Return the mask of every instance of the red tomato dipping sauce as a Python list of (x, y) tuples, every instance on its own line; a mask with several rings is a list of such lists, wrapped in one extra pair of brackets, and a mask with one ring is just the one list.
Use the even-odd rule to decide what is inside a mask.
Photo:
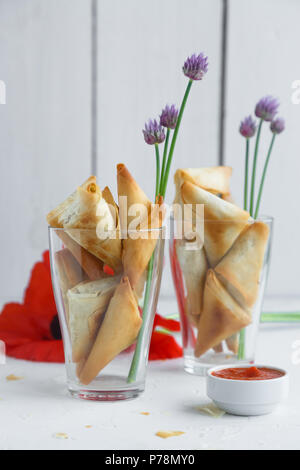
[(278, 370), (269, 368), (262, 367), (258, 367), (253, 366), (248, 368), (243, 367), (237, 368), (227, 368), (219, 370), (212, 372), (213, 376), (225, 379), (236, 380), (268, 380), (277, 378), (281, 377), (286, 374)]

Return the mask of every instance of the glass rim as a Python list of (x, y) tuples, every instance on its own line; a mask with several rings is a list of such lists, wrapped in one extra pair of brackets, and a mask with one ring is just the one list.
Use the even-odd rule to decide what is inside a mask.
[[(117, 229), (105, 231), (101, 232), (102, 231), (98, 231), (98, 233), (111, 234), (109, 233), (114, 234), (117, 232), (121, 233), (119, 234), (126, 233), (142, 233), (157, 232), (161, 233), (166, 229), (166, 225), (165, 224), (158, 228), (140, 229), (135, 229), (125, 230)], [(59, 228), (53, 227), (48, 225), (48, 230), (51, 231), (55, 231), (68, 232), (73, 231), (80, 232), (84, 231), (89, 232), (87, 231), (93, 232), (97, 231), (97, 227), (91, 228)]]
[[(245, 222), (245, 220), (239, 218), (225, 219), (220, 219), (218, 220), (199, 217), (199, 220), (205, 222), (222, 223), (241, 222)], [(262, 215), (256, 218), (256, 219), (250, 216), (248, 220), (249, 223), (253, 223), (259, 221), (268, 223), (272, 223), (274, 220), (274, 216)], [(170, 218), (173, 221), (180, 221), (180, 219), (176, 219), (173, 213), (172, 215), (171, 213)], [(182, 218), (181, 221), (184, 222), (187, 220), (189, 221), (192, 219), (186, 219)]]

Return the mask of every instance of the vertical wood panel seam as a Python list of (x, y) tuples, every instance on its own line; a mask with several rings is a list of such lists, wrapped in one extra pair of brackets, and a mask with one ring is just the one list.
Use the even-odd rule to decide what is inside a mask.
[(228, 20), (229, 0), (222, 0), (222, 15), (221, 38), (221, 45), (220, 49), (221, 55), (220, 59), (221, 61), (220, 86), (220, 102), (219, 125), (219, 151), (218, 153), (219, 165), (224, 165), (225, 159), (225, 130), (226, 108), (226, 89), (227, 67), (227, 50), (228, 46), (227, 42), (228, 36)]
[(98, 0), (91, 0), (91, 170), (92, 174), (97, 175), (97, 165), (98, 143), (97, 135), (98, 117), (98, 6), (97, 4)]

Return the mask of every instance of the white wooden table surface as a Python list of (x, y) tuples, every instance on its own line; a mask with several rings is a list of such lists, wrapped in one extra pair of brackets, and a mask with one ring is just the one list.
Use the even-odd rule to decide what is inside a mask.
[[(32, 363), (8, 358), (6, 365), (0, 366), (0, 449), (194, 449), (300, 449), (300, 404), (299, 400), (300, 380), (300, 325), (262, 325), (258, 342), (257, 361), (272, 365), (282, 366), (290, 372), (290, 393), (288, 401), (277, 409), (273, 414), (267, 416), (246, 418), (227, 415), (220, 418), (213, 418), (199, 411), (195, 408), (208, 402), (205, 391), (205, 379), (187, 374), (182, 370), (182, 360), (150, 362), (145, 393), (137, 399), (126, 402), (106, 403), (86, 402), (70, 398), (66, 390), (64, 366), (60, 364)], [(164, 439), (155, 436), (156, 431), (173, 430), (185, 432), (181, 436)], [(10, 382), (5, 379), (10, 374), (24, 377), (21, 381)], [(67, 439), (57, 439), (56, 433), (67, 433)], [(147, 416), (140, 412), (150, 412)]]

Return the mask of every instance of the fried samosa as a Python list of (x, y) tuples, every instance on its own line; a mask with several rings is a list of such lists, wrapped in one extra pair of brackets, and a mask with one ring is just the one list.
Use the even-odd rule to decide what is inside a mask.
[(259, 287), (259, 282), (269, 234), (269, 227), (261, 221), (248, 224), (236, 240), (232, 247), (216, 267), (215, 271), (219, 279), (226, 289), (239, 304), (245, 309), (251, 309), (257, 299)]
[(73, 362), (79, 362), (85, 358), (91, 347), (95, 338), (101, 322), (102, 317), (108, 306), (109, 302), (112, 297), (120, 279), (119, 277), (107, 277), (109, 278), (88, 282), (82, 282), (67, 292), (69, 318), (68, 323), (72, 348), (72, 358)]
[(193, 168), (179, 169), (175, 172), (174, 179), (176, 189), (176, 193), (174, 203), (182, 203), (181, 194), (181, 187), (183, 183), (188, 181), (214, 194), (219, 195), (222, 197), (228, 197), (230, 194), (230, 180), (233, 168), (225, 166), (216, 166), (218, 167), (200, 168)]
[(46, 216), (50, 227), (62, 228), (66, 229), (69, 236), (89, 252), (111, 267), (117, 272), (121, 270), (121, 242), (117, 227), (108, 204), (96, 183), (96, 177), (91, 176), (82, 186), (78, 187), (76, 191)]
[(146, 229), (157, 229), (162, 225), (163, 213), (160, 200), (158, 204), (153, 205), (129, 172), (125, 165), (119, 164), (117, 168), (118, 195), (119, 200), (121, 231), (124, 237), (123, 242), (123, 252), (122, 259), (124, 270), (124, 274), (129, 278), (132, 288), (142, 290), (141, 279), (144, 274), (156, 245), (159, 234), (158, 229), (147, 233)]
[(136, 339), (142, 323), (136, 299), (131, 288), (128, 277), (123, 277), (111, 300), (103, 321), (92, 349), (85, 363), (80, 372), (80, 381), (85, 385), (89, 384), (108, 363), (121, 352), (131, 345)]
[(60, 286), (64, 308), (67, 320), (69, 315), (68, 310), (68, 306), (67, 291), (72, 288), (83, 280), (87, 280), (87, 277), (81, 266), (73, 256), (71, 252), (66, 248), (65, 248), (55, 253), (55, 260), (59, 278), (60, 282)]
[(216, 276), (213, 270), (208, 270), (204, 291), (204, 295), (203, 308), (198, 325), (198, 334), (195, 349), (195, 356), (198, 357), (205, 353), (206, 351), (219, 345), (224, 340), (248, 325), (252, 321), (248, 312), (242, 309), (226, 290)]
[[(182, 186), (181, 191), (183, 202), (186, 204), (204, 204), (204, 247), (210, 266), (212, 267), (216, 266), (233, 244), (236, 239), (246, 225), (250, 217), (249, 213), (241, 209), (237, 206), (228, 202), (189, 182), (185, 182)], [(196, 206), (193, 206), (193, 211), (196, 210)]]
[(202, 309), (204, 285), (208, 266), (205, 253), (203, 247), (195, 245), (193, 250), (193, 242), (190, 243), (178, 240), (176, 244), (176, 252), (185, 282), (186, 290), (185, 312), (192, 325), (196, 326), (200, 317)]

